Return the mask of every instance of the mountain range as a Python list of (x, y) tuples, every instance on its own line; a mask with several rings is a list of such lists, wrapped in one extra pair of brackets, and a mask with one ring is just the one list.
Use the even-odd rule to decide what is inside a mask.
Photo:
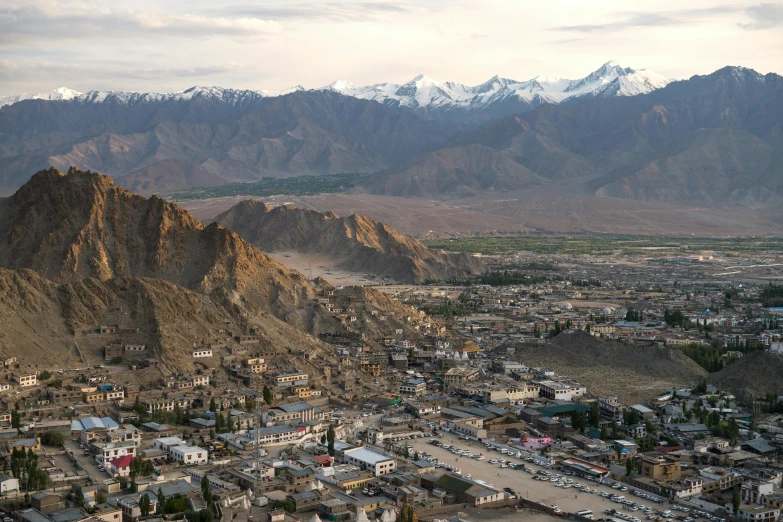
[(533, 79), (524, 83), (496, 78), (476, 87), (417, 78), (403, 85), (384, 84), (358, 88), (341, 81), (323, 89), (282, 93), (195, 88), (169, 95), (91, 92), (83, 95), (61, 91), (52, 100), (28, 99), (0, 108), (0, 190), (11, 192), (26, 182), (30, 172), (53, 165), (64, 170), (72, 165), (111, 174), (119, 185), (150, 194), (271, 177), (349, 173), (371, 174), (354, 190), (389, 196), (453, 198), (547, 187), (591, 196), (714, 205), (727, 203), (755, 207), (781, 204), (783, 193), (781, 163), (783, 144), (783, 78), (773, 73), (764, 75), (741, 67), (727, 67), (713, 73), (672, 82), (646, 71), (635, 71), (610, 62), (580, 80)]
[(292, 251), (308, 254), (319, 254), (340, 269), (352, 272), (366, 272), (383, 275), (399, 282), (411, 283), (429, 280), (462, 279), (471, 273), (483, 273), (487, 268), (476, 258), (463, 254), (454, 254), (430, 249), (420, 242), (399, 232), (387, 225), (361, 215), (354, 214), (341, 218), (331, 212), (323, 213), (308, 209), (297, 208), (287, 205), (273, 207), (258, 201), (246, 200), (218, 215), (215, 221), (232, 230), (261, 250), (267, 252), (285, 252)]

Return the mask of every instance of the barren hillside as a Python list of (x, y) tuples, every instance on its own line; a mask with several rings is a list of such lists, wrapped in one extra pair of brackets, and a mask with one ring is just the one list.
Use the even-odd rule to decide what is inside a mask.
[(780, 395), (783, 391), (783, 355), (765, 351), (758, 351), (749, 353), (736, 362), (709, 376), (709, 382), (724, 389), (731, 390), (735, 392), (751, 394), (758, 397), (771, 393)]
[(413, 238), (402, 234), (388, 225), (357, 214), (341, 218), (331, 212), (322, 213), (313, 210), (296, 208), (288, 205), (273, 207), (257, 201), (248, 200), (241, 202), (215, 218), (217, 222), (234, 231), (260, 249), (268, 252), (283, 251), (297, 251), (302, 253), (323, 255), (333, 260), (337, 268), (342, 270), (368, 272), (386, 276), (401, 282), (419, 282), (429, 279), (463, 278), (469, 273), (483, 272), (484, 268), (481, 262), (475, 258), (462, 254), (451, 254), (432, 250)]
[(680, 352), (663, 347), (631, 345), (612, 340), (603, 341), (579, 331), (567, 331), (543, 345), (522, 345), (517, 348), (516, 357), (528, 366), (551, 368), (560, 375), (567, 375), (584, 384), (592, 395), (615, 395), (623, 402), (631, 404), (648, 400), (660, 393), (675, 387), (696, 383), (708, 373)]

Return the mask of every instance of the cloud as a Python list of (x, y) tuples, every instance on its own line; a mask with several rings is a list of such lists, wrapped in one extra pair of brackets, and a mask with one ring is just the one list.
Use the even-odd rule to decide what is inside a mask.
[(763, 3), (758, 5), (746, 8), (744, 13), (753, 21), (750, 23), (739, 23), (740, 28), (751, 30), (759, 30), (771, 28), (783, 25), (783, 5), (779, 5), (768, 3)]
[(149, 10), (131, 10), (120, 8), (98, 9), (80, 4), (49, 2), (41, 0), (8, 3), (4, 9), (0, 9), (0, 49), (32, 41), (83, 40), (130, 38), (231, 36), (236, 37), (260, 36), (282, 32), (281, 25), (275, 21), (248, 16), (238, 16), (173, 13)]
[(390, 15), (404, 14), (435, 6), (424, 3), (380, 2), (353, 2), (335, 2), (281, 3), (270, 5), (246, 4), (235, 4), (222, 7), (213, 11), (228, 16), (239, 16), (258, 17), (277, 21), (292, 20), (326, 20), (348, 22), (379, 21)]
[(553, 27), (552, 29), (558, 31), (585, 33), (609, 33), (638, 28), (655, 27), (663, 27), (698, 23), (715, 16), (737, 13), (740, 9), (734, 6), (726, 5), (702, 9), (692, 9), (663, 12), (626, 12), (618, 13), (618, 19), (603, 23)]
[(0, 81), (14, 81), (38, 78), (42, 76), (52, 79), (68, 81), (74, 78), (85, 79), (100, 79), (109, 77), (119, 79), (153, 81), (182, 78), (204, 78), (232, 72), (242, 69), (244, 65), (234, 63), (202, 66), (189, 68), (166, 68), (144, 69), (115, 66), (108, 66), (99, 64), (89, 65), (51, 62), (19, 63), (7, 60), (0, 61)]

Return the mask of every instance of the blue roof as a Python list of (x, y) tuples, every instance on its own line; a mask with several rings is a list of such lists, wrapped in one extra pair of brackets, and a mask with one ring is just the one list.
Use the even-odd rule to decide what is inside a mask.
[(88, 417), (77, 420), (73, 420), (71, 424), (72, 431), (87, 431), (95, 429), (114, 429), (119, 427), (119, 424), (109, 417), (104, 417), (100, 418), (96, 417)]

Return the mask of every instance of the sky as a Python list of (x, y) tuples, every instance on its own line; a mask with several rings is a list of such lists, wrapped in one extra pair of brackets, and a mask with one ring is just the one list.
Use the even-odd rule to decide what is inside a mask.
[(612, 58), (625, 67), (646, 68), (676, 79), (709, 73), (726, 65), (741, 65), (762, 72), (783, 73), (783, 2), (648, 0), (634, 3), (627, 0), (480, 0), (352, 1), (270, 0), (110, 0), (0, 0), (0, 95), (48, 91), (64, 86), (81, 91), (102, 90), (173, 92), (195, 85), (258, 89), (282, 89), (296, 85), (317, 89), (339, 79), (362, 85), (384, 82), (404, 83), (420, 73), (438, 80), (477, 85), (495, 75), (525, 81), (538, 75), (581, 78)]

